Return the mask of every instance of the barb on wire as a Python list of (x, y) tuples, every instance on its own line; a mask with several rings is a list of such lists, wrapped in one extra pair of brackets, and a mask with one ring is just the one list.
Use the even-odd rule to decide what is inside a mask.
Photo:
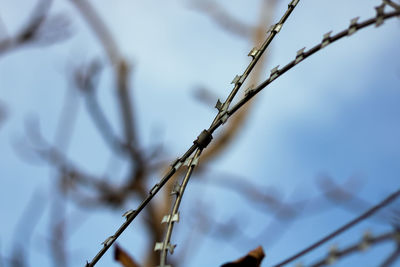
[(155, 250), (160, 250), (160, 267), (166, 267), (170, 265), (166, 265), (167, 251), (168, 251), (172, 254), (176, 245), (172, 245), (170, 242), (173, 229), (174, 223), (179, 221), (179, 207), (185, 190), (189, 180), (194, 170), (198, 163), (199, 158), (202, 151), (201, 149), (197, 149), (193, 157), (187, 159), (184, 165), (188, 165), (188, 169), (185, 176), (180, 185), (175, 186), (171, 194), (176, 196), (173, 206), (171, 214), (165, 215), (163, 218), (161, 223), (168, 223), (167, 231), (163, 242), (156, 243)]
[(229, 116), (227, 112), (230, 105), (232, 101), (252, 70), (274, 38), (279, 32), (283, 26), (283, 25), (292, 12), (300, 0), (292, 0), (288, 6), (288, 8), (284, 14), (279, 21), (279, 22), (271, 26), (269, 30), (268, 29), (269, 34), (260, 48), (254, 47), (248, 54), (252, 59), (242, 75), (236, 75), (231, 83), (234, 84), (234, 87), (226, 99), (223, 103), (218, 99), (215, 107), (216, 107), (219, 111), (212, 124), (212, 125), (219, 123), (225, 123)]
[[(278, 23), (274, 25), (270, 28), (268, 37), (262, 45), (260, 49), (252, 49), (249, 54), (252, 58), (252, 60), (244, 72), (241, 76), (236, 76), (233, 81), (234, 87), (224, 103), (218, 101), (216, 106), (219, 111), (208, 130), (203, 131), (194, 142), (194, 143), (181, 158), (172, 163), (171, 167), (167, 174), (160, 180), (160, 182), (154, 185), (149, 194), (142, 202), (137, 209), (132, 212), (124, 223), (120, 227), (115, 234), (111, 236), (106, 240), (108, 242), (103, 242), (103, 247), (93, 259), (90, 263), (87, 262), (86, 266), (94, 266), (119, 236), (128, 226), (165, 184), (181, 166), (193, 153), (197, 149), (201, 151), (211, 142), (214, 131), (225, 122), (228, 117), (226, 115), (230, 104), (249, 74), (268, 46), (276, 35), (281, 29), (284, 23), (297, 5), (300, 0), (292, 0), (288, 6), (287, 10)], [(170, 252), (172, 250), (170, 246), (169, 248)], [(165, 247), (161, 250), (165, 251)]]
[[(347, 256), (364, 251), (376, 245), (386, 242), (390, 242), (390, 241), (398, 243), (400, 240), (400, 233), (398, 229), (382, 234), (374, 236), (369, 232), (365, 232), (361, 240), (354, 244), (346, 247), (342, 249), (338, 249), (336, 246), (332, 246), (327, 256), (310, 265), (306, 265), (309, 267), (321, 267), (334, 264), (339, 260)], [(399, 254), (399, 249), (396, 249), (393, 254), (392, 253), (386, 261), (392, 261), (392, 255), (395, 260)], [(300, 263), (296, 266), (302, 267), (307, 266)], [(384, 264), (380, 266), (390, 266)], [(395, 259), (394, 254), (396, 257)]]
[[(372, 18), (358, 24), (358, 19), (352, 19), (349, 28), (331, 37), (331, 32), (324, 35), (322, 42), (311, 49), (305, 52), (305, 48), (298, 51), (295, 59), (280, 70), (278, 66), (271, 70), (270, 77), (255, 88), (248, 88), (245, 92), (245, 96), (236, 104), (232, 108), (228, 110), (231, 103), (242, 85), (257, 62), (272, 40), (281, 29), (283, 24), (287, 19), (300, 0), (292, 0), (288, 6), (287, 10), (279, 22), (271, 27), (268, 37), (259, 49), (252, 49), (249, 54), (252, 58), (252, 60), (242, 75), (237, 75), (232, 82), (234, 87), (224, 102), (218, 100), (216, 107), (219, 111), (209, 128), (201, 133), (190, 148), (186, 151), (182, 157), (173, 162), (167, 174), (150, 190), (149, 194), (142, 202), (137, 209), (131, 212), (126, 218), (127, 219), (115, 233), (103, 243), (103, 247), (89, 264), (89, 261), (85, 266), (94, 266), (113, 243), (166, 183), (188, 158), (196, 151), (202, 151), (211, 141), (213, 132), (226, 122), (229, 118), (232, 115), (259, 92), (276, 79), (302, 61), (308, 57), (332, 43), (361, 29), (374, 24), (379, 27), (385, 20), (400, 15), (400, 10), (393, 11), (389, 13), (384, 12), (385, 3), (378, 7), (376, 17)], [(382, 203), (368, 211), (355, 220), (346, 225), (324, 239), (323, 243), (362, 220), (370, 216), (383, 206), (394, 200), (400, 193), (398, 190), (395, 197), (392, 195)], [(155, 246), (165, 252), (166, 250), (173, 251), (173, 246), (163, 243), (161, 247)], [(289, 262), (308, 252), (307, 251), (293, 257)], [(312, 250), (316, 244), (307, 250)], [(283, 266), (281, 264), (275, 266)]]
[(290, 62), (285, 66), (281, 69), (279, 69), (279, 65), (271, 70), (270, 77), (259, 85), (255, 87), (250, 87), (246, 89), (244, 97), (230, 109), (224, 113), (224, 121), (225, 121), (258, 93), (279, 77), (298, 64), (305, 59), (329, 45), (335, 42), (344, 37), (352, 35), (355, 32), (361, 29), (375, 24), (376, 27), (380, 26), (385, 20), (398, 16), (400, 16), (400, 9), (387, 13), (384, 12), (385, 3), (376, 8), (377, 13), (375, 17), (366, 20), (362, 22), (358, 23), (358, 18), (352, 19), (348, 28), (332, 36), (331, 35), (332, 32), (329, 32), (323, 35), (323, 38), (320, 44), (318, 44), (306, 52), (304, 47), (297, 52), (295, 59)]
[(381, 202), (371, 208), (356, 218), (326, 236), (303, 250), (292, 256), (273, 266), (276, 267), (280, 267), (285, 265), (293, 261), (317, 248), (333, 238), (348, 230), (357, 224), (373, 215), (377, 212), (391, 203), (399, 197), (400, 197), (400, 189), (386, 197), (382, 202)]
[[(210, 132), (214, 132), (211, 130), (214, 126), (218, 127), (225, 122), (227, 118), (226, 113), (230, 104), (246, 79), (253, 69), (254, 67), (276, 35), (281, 29), (283, 25), (300, 0), (292, 0), (288, 6), (288, 8), (277, 24), (272, 25), (268, 31), (269, 35), (259, 49), (253, 48), (248, 54), (252, 59), (242, 75), (236, 75), (231, 83), (235, 85), (227, 98), (223, 104), (218, 98), (218, 100), (215, 106), (219, 111), (210, 127)], [(166, 262), (167, 250), (172, 254), (174, 246), (170, 244), (170, 240), (172, 233), (174, 222), (173, 218), (179, 218), (178, 209), (187, 183), (195, 165), (197, 165), (197, 159), (201, 152), (199, 148), (189, 163), (189, 168), (186, 174), (172, 209), (172, 214), (168, 215), (165, 217), (168, 222), (168, 226), (166, 235), (164, 241), (160, 243), (156, 243), (155, 250), (161, 250), (160, 261), (160, 267), (164, 267)], [(192, 163), (196, 160), (196, 164)]]
[(193, 153), (197, 149), (202, 150), (211, 142), (212, 138), (212, 134), (207, 130), (203, 130), (196, 140), (193, 141), (193, 145), (185, 152), (183, 156), (172, 163), (169, 170), (159, 182), (153, 186), (148, 195), (141, 203), (136, 210), (132, 210), (125, 213), (126, 220), (114, 234), (106, 239), (102, 244), (104, 245), (97, 254), (91, 261), (86, 263), (86, 267), (90, 267), (95, 265), (98, 261), (111, 246), (115, 241), (130, 224), (158, 192), (167, 182), (173, 175), (185, 162)]

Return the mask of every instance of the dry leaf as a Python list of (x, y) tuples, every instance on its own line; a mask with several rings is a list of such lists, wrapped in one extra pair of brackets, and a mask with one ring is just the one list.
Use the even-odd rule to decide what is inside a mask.
[(224, 264), (220, 267), (259, 267), (263, 258), (265, 257), (265, 254), (261, 246), (260, 246), (255, 249), (251, 251), (246, 255), (242, 257), (235, 261)]
[(119, 246), (115, 244), (114, 249), (115, 247), (114, 254), (114, 259), (119, 262), (122, 266), (127, 267), (140, 267), (139, 264), (137, 264), (129, 254)]

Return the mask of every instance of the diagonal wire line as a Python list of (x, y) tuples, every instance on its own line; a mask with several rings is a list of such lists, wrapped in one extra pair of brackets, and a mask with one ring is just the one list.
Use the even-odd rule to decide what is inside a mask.
[[(399, 234), (400, 234), (398, 230), (393, 231), (389, 232), (376, 236), (372, 236), (367, 231), (364, 235), (361, 241), (357, 243), (347, 247), (340, 250), (334, 248), (330, 250), (328, 256), (318, 261), (313, 264), (309, 265), (309, 267), (322, 267), (328, 265), (333, 264), (340, 259), (358, 252), (363, 251), (369, 248), (382, 243), (391, 241), (394, 242), (398, 242)], [(398, 248), (393, 253), (399, 253)], [(304, 266), (301, 263), (300, 266)]]
[(224, 103), (222, 103), (218, 100), (216, 107), (219, 111), (212, 124), (213, 125), (217, 123), (221, 118), (225, 122), (227, 118), (226, 114), (229, 106), (244, 82), (269, 45), (280, 30), (285, 22), (299, 2), (299, 0), (292, 0), (288, 6), (288, 8), (284, 14), (279, 21), (279, 22), (271, 26), (268, 32), (270, 33), (264, 42), (259, 49), (254, 48), (249, 52), (248, 56), (252, 57), (251, 61), (245, 70), (242, 75), (236, 75), (232, 82), (234, 85), (234, 87), (226, 99)]
[(156, 243), (155, 250), (161, 250), (160, 257), (160, 267), (165, 267), (167, 255), (168, 250), (172, 255), (175, 245), (171, 245), (170, 241), (173, 229), (174, 223), (179, 221), (179, 208), (185, 189), (192, 174), (194, 170), (198, 163), (198, 160), (202, 151), (201, 149), (197, 149), (194, 156), (188, 159), (187, 166), (188, 164), (188, 169), (184, 178), (181, 184), (175, 188), (171, 194), (177, 195), (174, 202), (171, 214), (165, 215), (161, 223), (168, 223), (167, 231), (163, 243)]
[[(228, 96), (224, 103), (222, 103), (218, 100), (216, 107), (219, 111), (210, 127), (216, 126), (216, 125), (220, 126), (220, 119), (224, 124), (225, 115), (230, 104), (252, 70), (276, 35), (279, 33), (283, 25), (300, 0), (292, 0), (288, 6), (288, 8), (279, 21), (268, 30), (269, 35), (261, 46), (260, 49), (254, 48), (247, 54), (253, 58), (241, 76), (237, 75), (233, 80), (234, 87)], [(165, 217), (168, 223), (166, 235), (162, 243), (156, 243), (155, 250), (161, 250), (160, 259), (160, 267), (168, 266), (170, 265), (166, 265), (167, 250), (172, 254), (175, 247), (170, 243), (174, 222), (173, 218), (179, 219), (178, 209), (186, 186), (194, 167), (197, 163), (193, 165), (193, 161), (198, 159), (201, 153), (201, 149), (198, 149), (193, 157), (190, 161), (188, 170), (186, 174), (172, 209), (172, 213)]]
[(274, 267), (280, 267), (285, 265), (293, 261), (317, 248), (333, 238), (346, 231), (362, 221), (373, 215), (378, 211), (391, 203), (395, 200), (400, 196), (400, 189), (390, 195), (381, 202), (371, 208), (365, 212), (361, 215), (344, 225), (339, 228), (313, 244), (292, 256), (273, 266)]
[(344, 37), (351, 35), (355, 32), (361, 29), (374, 24), (379, 27), (383, 22), (383, 21), (393, 17), (400, 16), (400, 9), (393, 11), (389, 13), (384, 13), (383, 8), (384, 4), (383, 6), (377, 7), (377, 16), (364, 21), (360, 23), (357, 23), (358, 18), (352, 19), (349, 28), (342, 31), (333, 36), (330, 36), (331, 32), (326, 33), (323, 37), (322, 43), (318, 44), (309, 50), (305, 52), (305, 47), (297, 52), (296, 58), (281, 69), (278, 69), (279, 65), (271, 70), (271, 73), (269, 78), (254, 88), (250, 88), (246, 89), (245, 96), (227, 112), (227, 116), (231, 116), (233, 114), (264, 88), (266, 87), (276, 79), (310, 56), (326, 47)]
[[(223, 105), (222, 103), (220, 109), (216, 103), (219, 111), (209, 129), (203, 131), (193, 143), (194, 143), (184, 154), (184, 155), (171, 164), (171, 167), (167, 174), (151, 189), (147, 198), (143, 200), (136, 210), (129, 211), (126, 215), (126, 220), (115, 233), (115, 234), (109, 237), (103, 242), (103, 246), (101, 249), (91, 261), (86, 263), (86, 267), (94, 266), (122, 233), (151, 200), (180, 167), (193, 153), (196, 149), (200, 148), (201, 150), (205, 148), (211, 140), (213, 132), (226, 121), (227, 117), (225, 116), (227, 112), (228, 107), (243, 83), (261, 56), (275, 36), (281, 29), (283, 24), (287, 19), (300, 0), (292, 0), (288, 6), (288, 9), (278, 23), (272, 26), (270, 30), (270, 34), (262, 46), (260, 50), (254, 49), (248, 55), (253, 57), (253, 59), (241, 77), (236, 76), (233, 83), (236, 84)], [(210, 141), (201, 144), (204, 138)]]
[(171, 164), (171, 167), (158, 183), (153, 186), (148, 195), (139, 205), (136, 210), (131, 210), (125, 213), (126, 220), (114, 234), (105, 240), (102, 244), (104, 245), (91, 262), (86, 262), (86, 267), (94, 266), (115, 241), (158, 192), (192, 154), (198, 149), (203, 150), (211, 141), (213, 133), (222, 125), (238, 110), (259, 92), (276, 79), (302, 61), (306, 58), (319, 51), (332, 43), (361, 29), (374, 24), (378, 26), (388, 19), (396, 16), (400, 16), (400, 10), (384, 13), (384, 4), (377, 8), (377, 16), (357, 24), (357, 19), (352, 20), (349, 28), (333, 36), (329, 33), (324, 35), (322, 42), (306, 52), (302, 48), (297, 54), (296, 59), (289, 63), (280, 70), (277, 67), (272, 70), (269, 78), (256, 87), (247, 89), (243, 98), (230, 109), (228, 110), (230, 104), (250, 72), (256, 63), (255, 59), (259, 53), (258, 59), (264, 46), (267, 47), (274, 37), (280, 30), (282, 26), (297, 4), (300, 0), (292, 0), (280, 22), (272, 26), (270, 33), (260, 50), (254, 49), (248, 55), (254, 57), (244, 73), (240, 76), (236, 76), (233, 82), (235, 86), (223, 104), (219, 100), (216, 106), (219, 111), (213, 122), (209, 128), (205, 130), (193, 141), (193, 145), (179, 158)]

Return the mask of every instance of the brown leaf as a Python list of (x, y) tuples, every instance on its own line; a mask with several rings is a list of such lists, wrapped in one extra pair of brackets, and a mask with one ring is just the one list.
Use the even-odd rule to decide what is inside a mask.
[(235, 261), (226, 263), (221, 266), (222, 267), (259, 267), (263, 258), (265, 257), (265, 254), (261, 246), (260, 246), (255, 249), (251, 251), (246, 255), (242, 257)]
[(116, 245), (113, 247), (115, 248), (114, 253), (114, 259), (119, 262), (120, 262), (121, 265), (125, 267), (140, 267), (140, 265), (136, 263), (132, 257), (124, 250), (120, 247), (121, 246)]

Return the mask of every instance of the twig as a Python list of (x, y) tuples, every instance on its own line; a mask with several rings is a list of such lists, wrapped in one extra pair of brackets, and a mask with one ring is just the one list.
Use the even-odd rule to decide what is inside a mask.
[(227, 12), (227, 11), (214, 1), (206, 0), (208, 1), (200, 0), (195, 0), (190, 2), (190, 5), (195, 9), (209, 16), (209, 18), (213, 20), (220, 27), (228, 32), (243, 38), (248, 39), (255, 30), (254, 27), (247, 25), (243, 22), (238, 20)]

